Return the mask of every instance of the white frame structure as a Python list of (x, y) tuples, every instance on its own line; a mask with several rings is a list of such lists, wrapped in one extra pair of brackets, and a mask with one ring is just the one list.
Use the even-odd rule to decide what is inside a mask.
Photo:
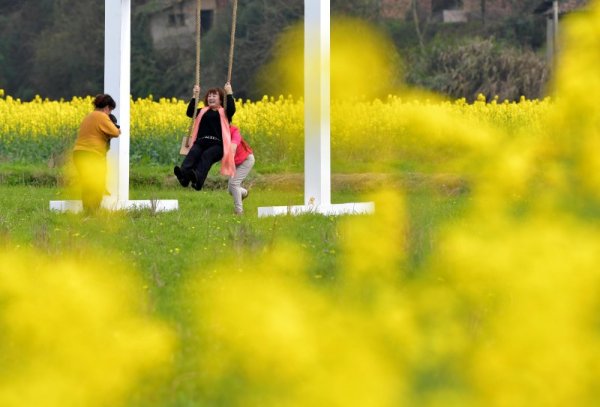
[[(305, 0), (304, 45), (305, 63), (305, 200), (304, 205), (264, 207), (258, 208), (258, 217), (287, 214), (317, 213), (329, 215), (374, 213), (374, 202), (358, 203), (331, 204), (330, 137), (330, 0)], [(105, 196), (102, 202), (104, 208), (115, 210), (138, 208), (151, 208), (157, 211), (178, 210), (178, 200), (147, 200), (129, 201), (130, 98), (130, 68), (131, 0), (105, 0), (105, 93), (111, 94), (118, 105), (114, 112), (121, 126), (121, 137), (111, 140), (111, 147), (107, 156), (108, 163), (107, 186), (110, 196)], [(50, 210), (79, 212), (82, 208), (81, 201), (50, 201)]]
[(264, 207), (258, 208), (258, 217), (290, 214), (317, 213), (327, 215), (356, 214), (366, 214), (374, 212), (374, 202), (358, 203), (331, 204), (330, 135), (330, 0), (305, 0), (304, 41), (304, 94), (305, 112), (305, 187), (304, 191), (305, 199), (304, 205)]
[[(111, 195), (103, 198), (102, 207), (111, 210), (150, 208), (156, 211), (178, 210), (178, 200), (129, 200), (129, 163), (130, 141), (130, 55), (131, 33), (131, 0), (105, 0), (105, 50), (104, 91), (112, 96), (117, 103), (117, 107), (113, 113), (118, 119), (122, 134), (117, 138), (111, 140), (111, 147), (107, 155), (107, 189)], [(71, 201), (50, 201), (50, 210), (78, 212), (82, 210), (81, 200)]]

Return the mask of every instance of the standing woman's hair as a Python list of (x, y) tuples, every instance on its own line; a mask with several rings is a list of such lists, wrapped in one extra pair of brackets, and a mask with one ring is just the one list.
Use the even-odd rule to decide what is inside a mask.
[(93, 104), (97, 109), (101, 109), (107, 106), (113, 111), (116, 107), (116, 103), (112, 97), (108, 94), (99, 94), (95, 96), (93, 103)]

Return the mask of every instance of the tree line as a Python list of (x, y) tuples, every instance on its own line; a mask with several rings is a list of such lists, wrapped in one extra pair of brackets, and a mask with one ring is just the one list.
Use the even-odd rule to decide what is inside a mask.
[[(547, 77), (547, 68), (539, 51), (543, 45), (544, 25), (527, 11), (537, 2), (530, 0), (519, 2), (513, 16), (495, 23), (483, 20), (455, 26), (439, 24), (422, 14), (417, 0), (412, 0), (410, 13), (405, 20), (381, 18), (381, 0), (331, 0), (332, 16), (347, 15), (370, 21), (392, 39), (405, 61), (405, 81), (456, 97), (475, 98), (477, 93), (492, 94), (510, 88), (502, 96), (511, 99), (521, 96), (540, 97)], [(0, 87), (8, 94), (28, 100), (37, 94), (54, 99), (98, 93), (103, 87), (104, 29), (104, 1), (86, 0), (0, 0)], [(258, 71), (272, 58), (278, 35), (303, 18), (303, 0), (246, 0), (239, 2), (233, 80), (236, 94), (241, 97), (255, 99), (262, 97), (263, 91), (256, 80)], [(157, 97), (188, 97), (194, 80), (195, 57), (192, 37), (189, 50), (172, 47), (160, 51), (153, 47), (149, 27), (152, 7), (156, 0), (135, 0), (132, 6), (131, 89), (133, 97), (144, 97), (151, 94)], [(217, 13), (213, 28), (202, 38), (202, 66), (201, 75), (203, 84), (220, 85), (226, 80), (231, 13)], [(477, 72), (478, 60), (486, 63), (485, 71)], [(532, 79), (531, 72), (541, 72)], [(472, 63), (465, 63), (466, 55)]]
[[(104, 42), (104, 1), (88, 0), (24, 0), (18, 1), (0, 0), (0, 85), (8, 94), (28, 100), (38, 94), (44, 97), (61, 98), (98, 93), (103, 86)], [(192, 37), (189, 50), (172, 47), (164, 50), (154, 50), (149, 30), (153, 0), (137, 0), (132, 4), (131, 91), (133, 96), (188, 96), (194, 80), (195, 54)], [(249, 0), (239, 3), (235, 61), (233, 74), (237, 93), (252, 97), (257, 95), (252, 90), (252, 82), (256, 70), (271, 57), (271, 49), (278, 32), (303, 17), (303, 2), (296, 0)], [(202, 82), (216, 85), (224, 83), (229, 45), (230, 14), (218, 12), (213, 27), (202, 40)]]

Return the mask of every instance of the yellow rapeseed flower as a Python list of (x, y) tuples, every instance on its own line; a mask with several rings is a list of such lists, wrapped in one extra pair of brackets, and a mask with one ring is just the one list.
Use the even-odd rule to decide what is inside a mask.
[(0, 358), (2, 365), (0, 376), (0, 405), (8, 407), (35, 406), (61, 407), (66, 406), (95, 406), (118, 405), (129, 395), (142, 378), (149, 378), (168, 366), (174, 338), (165, 325), (148, 317), (139, 283), (122, 267), (102, 267), (100, 261), (51, 258), (27, 251), (0, 252)]

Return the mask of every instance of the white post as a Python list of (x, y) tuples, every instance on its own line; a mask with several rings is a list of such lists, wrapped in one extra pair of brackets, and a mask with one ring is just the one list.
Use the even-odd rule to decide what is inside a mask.
[(331, 204), (330, 185), (330, 69), (330, 0), (305, 0), (304, 60), (305, 146), (304, 170), (305, 174), (305, 205), (327, 205)]
[(105, 48), (104, 85), (105, 92), (113, 97), (117, 105), (114, 113), (120, 123), (121, 135), (111, 141), (111, 147), (107, 155), (108, 172), (107, 177), (107, 188), (110, 193), (109, 203), (115, 203), (129, 200), (129, 161), (130, 139), (130, 46), (131, 0), (105, 0)]
[[(129, 163), (130, 141), (130, 88), (131, 0), (105, 0), (105, 49), (104, 92), (110, 94), (116, 102), (117, 106), (114, 112), (120, 126), (121, 134), (118, 138), (112, 139), (110, 149), (107, 155), (107, 178), (106, 183), (110, 196), (105, 196), (102, 203), (103, 208), (112, 210), (149, 208), (155, 211), (169, 211), (178, 209), (178, 200), (129, 200)], [(50, 201), (50, 210), (79, 212), (82, 208), (81, 201)]]
[(553, 68), (558, 55), (559, 47), (558, 35), (559, 21), (559, 12), (558, 1), (555, 0), (553, 3), (553, 31), (552, 35), (553, 41), (553, 59), (552, 64), (553, 62)]
[(546, 19), (546, 36), (547, 42), (546, 40), (547, 45), (546, 52), (547, 61), (552, 68), (554, 68), (553, 64), (554, 62), (554, 19), (549, 16)]
[(258, 217), (287, 214), (317, 213), (328, 215), (353, 214), (362, 214), (375, 212), (373, 202), (357, 203), (331, 204), (330, 134), (330, 0), (305, 0), (304, 42), (304, 78), (305, 93), (304, 97), (305, 121), (305, 205), (262, 207), (258, 208)]

